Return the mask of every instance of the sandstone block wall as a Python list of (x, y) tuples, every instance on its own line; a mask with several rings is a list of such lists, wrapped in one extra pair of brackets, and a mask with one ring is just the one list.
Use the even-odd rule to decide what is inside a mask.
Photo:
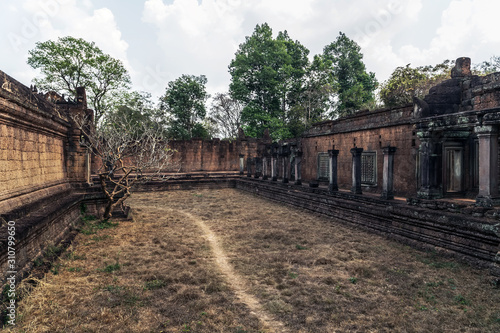
[(46, 101), (39, 95), (34, 93), (29, 89), (0, 71), (0, 124), (0, 200), (25, 193), (33, 192), (42, 188), (59, 184), (68, 180), (68, 171), (66, 161), (68, 154), (66, 147), (68, 139), (69, 122), (55, 113), (56, 106)]
[(482, 110), (497, 107), (500, 105), (500, 73), (495, 73), (481, 77), (473, 76), (465, 78), (462, 84), (462, 102), (461, 106), (463, 110)]
[(376, 184), (363, 186), (363, 191), (378, 193), (382, 191), (383, 154), (382, 149), (390, 145), (397, 148), (394, 158), (394, 190), (396, 195), (404, 196), (414, 193), (416, 189), (416, 161), (418, 153), (418, 140), (415, 134), (412, 115), (413, 109), (412, 105), (400, 108), (386, 109), (370, 112), (358, 113), (353, 116), (339, 120), (326, 122), (319, 124), (305, 134), (301, 141), (301, 148), (303, 152), (302, 171), (303, 179), (307, 181), (318, 179), (318, 153), (326, 153), (332, 149), (339, 150), (338, 163), (338, 180), (340, 188), (349, 189), (352, 184), (352, 156), (350, 152), (351, 148), (363, 148), (364, 152), (376, 153)]
[(239, 171), (239, 155), (242, 154), (246, 157), (258, 157), (263, 146), (266, 142), (266, 139), (245, 138), (242, 138), (232, 141), (216, 139), (208, 140), (195, 139), (184, 141), (171, 141), (168, 146), (175, 151), (173, 158), (175, 167), (171, 171), (188, 172), (207, 171), (211, 172), (222, 171)]

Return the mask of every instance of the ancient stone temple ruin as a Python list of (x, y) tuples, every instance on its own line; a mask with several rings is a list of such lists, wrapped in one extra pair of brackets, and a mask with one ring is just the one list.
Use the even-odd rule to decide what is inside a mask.
[[(500, 277), (500, 197), (498, 191), (499, 164), (498, 129), (500, 122), (500, 72), (481, 77), (470, 74), (470, 58), (458, 58), (450, 79), (432, 88), (424, 99), (415, 98), (413, 104), (373, 111), (361, 111), (349, 117), (316, 124), (300, 137), (282, 142), (272, 142), (268, 132), (261, 138), (247, 138), (241, 130), (238, 139), (233, 141), (196, 139), (169, 143), (181, 165), (180, 171), (168, 181), (143, 183), (135, 189), (139, 191), (232, 187), (287, 204), (317, 212), (420, 248), (432, 249), (488, 269)], [(6, 272), (6, 221), (17, 221), (20, 254), (19, 271), (27, 269), (47, 244), (59, 242), (68, 236), (70, 225), (78, 222), (82, 206), (98, 215), (104, 200), (97, 185), (91, 185), (91, 175), (96, 162), (79, 142), (81, 133), (68, 116), (72, 113), (92, 114), (86, 107), (85, 91), (80, 89), (74, 101), (51, 95), (41, 95), (32, 88), (25, 87), (7, 74), (0, 72), (0, 203), (1, 228), (0, 259), (1, 272)]]

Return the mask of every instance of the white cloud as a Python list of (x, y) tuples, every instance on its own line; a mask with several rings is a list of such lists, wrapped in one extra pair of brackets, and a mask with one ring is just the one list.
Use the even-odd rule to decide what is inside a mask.
[[(213, 87), (228, 83), (227, 67), (238, 46), (243, 40), (242, 26), (244, 21), (243, 10), (246, 5), (241, 2), (233, 0), (218, 1), (214, 0), (205, 0), (200, 3), (196, 0), (176, 0), (171, 4), (166, 4), (160, 0), (150, 0), (145, 3), (142, 20), (155, 26), (157, 30), (157, 42), (164, 53), (158, 63), (150, 65), (145, 72), (155, 72), (155, 78), (150, 73), (143, 76), (143, 82), (146, 82), (150, 89), (154, 89), (156, 94), (161, 94), (169, 81), (174, 80), (182, 74), (197, 75), (207, 75), (210, 93), (215, 93)], [(154, 68), (162, 68), (161, 72)]]
[(472, 61), (477, 63), (487, 59), (499, 49), (500, 45), (500, 36), (492, 24), (496, 19), (497, 14), (500, 9), (500, 3), (495, 0), (452, 0), (449, 5), (442, 13), (439, 28), (435, 31), (435, 35), (430, 37), (429, 47), (423, 48), (410, 43), (402, 46), (391, 55), (392, 57), (396, 56), (408, 63), (416, 65), (435, 64), (446, 59), (455, 59), (461, 56), (467, 56), (472, 58)]
[[(28, 56), (28, 50), (33, 49), (37, 41), (55, 40), (60, 37), (69, 36), (82, 38), (88, 41), (95, 41), (97, 46), (110, 55), (123, 61), (128, 70), (132, 70), (127, 59), (127, 51), (128, 45), (121, 37), (121, 33), (116, 23), (113, 13), (107, 8), (94, 9), (91, 0), (86, 0), (80, 8), (81, 3), (74, 0), (27, 0), (20, 2), (21, 7), (16, 7), (18, 11), (18, 25), (7, 33), (13, 53), (18, 54), (18, 58), (9, 61), (25, 62)], [(25, 82), (30, 80), (37, 74), (25, 64), (18, 66), (18, 72), (10, 74), (17, 76)]]

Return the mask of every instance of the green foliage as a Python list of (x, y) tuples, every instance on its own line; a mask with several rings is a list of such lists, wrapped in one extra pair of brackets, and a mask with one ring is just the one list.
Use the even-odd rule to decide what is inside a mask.
[(146, 282), (144, 286), (144, 290), (152, 290), (164, 288), (162, 287), (166, 286), (166, 285), (165, 281), (156, 279), (155, 280), (149, 281)]
[(121, 265), (117, 262), (114, 264), (110, 264), (106, 266), (106, 267), (102, 269), (98, 269), (99, 272), (111, 273), (117, 271), (121, 269)]
[(301, 94), (303, 90), (303, 83), (309, 61), (307, 57), (309, 51), (297, 41), (293, 41), (286, 31), (278, 33), (277, 37), (273, 38), (272, 30), (267, 23), (256, 26), (254, 33), (241, 44), (229, 66), (229, 72), (231, 76), (230, 93), (232, 97), (244, 105), (241, 115), (241, 121), (246, 134), (253, 137), (262, 136), (265, 129), (269, 129), (274, 140), (288, 138), (294, 135), (288, 126), (290, 119), (290, 111), (299, 103)]
[(387, 107), (403, 105), (413, 103), (413, 96), (423, 98), (431, 87), (445, 80), (450, 78), (450, 74), (451, 70), (454, 65), (454, 61), (445, 60), (440, 64), (433, 66), (423, 66), (412, 68), (409, 63), (405, 66), (397, 67), (391, 75), (389, 79), (382, 84), (380, 92), (380, 98)]
[(167, 125), (167, 119), (161, 110), (155, 108), (151, 99), (151, 94), (146, 92), (134, 92), (121, 92), (115, 96), (114, 106), (109, 117), (106, 120), (104, 126), (117, 126), (116, 122), (125, 122), (130, 124), (129, 128), (137, 132), (135, 133), (131, 133), (132, 136), (140, 138), (146, 128), (154, 128), (166, 138), (168, 137), (165, 129)]
[(455, 302), (456, 302), (461, 305), (470, 305), (471, 303), (470, 301), (466, 299), (463, 295), (460, 294), (454, 297)]
[(198, 76), (183, 75), (174, 81), (169, 82), (165, 94), (160, 99), (160, 109), (171, 117), (169, 121), (169, 131), (170, 137), (174, 139), (185, 140), (195, 137), (199, 137), (206, 138), (207, 132), (203, 127), (201, 122), (205, 117), (206, 113), (205, 102), (209, 96), (206, 91), (205, 87), (207, 80), (204, 75)]
[(81, 219), (84, 221), (84, 225), (81, 227), (80, 232), (86, 235), (89, 235), (94, 234), (99, 230), (111, 228), (118, 226), (119, 223), (117, 221), (116, 223), (112, 222), (107, 219), (94, 222), (95, 218), (91, 220), (88, 220), (84, 218)]
[(349, 280), (352, 284), (356, 284), (358, 280), (356, 277), (350, 277)]
[(332, 116), (333, 118), (345, 116), (353, 113), (358, 110), (364, 105), (374, 100), (374, 92), (378, 85), (374, 72), (367, 72), (364, 64), (362, 61), (363, 56), (357, 43), (347, 37), (344, 33), (340, 32), (336, 40), (324, 48), (323, 55), (323, 61), (327, 62), (324, 66), (329, 67), (330, 79), (331, 84), (336, 93), (337, 101), (334, 106)]
[(89, 103), (95, 112), (95, 120), (97, 124), (102, 117), (112, 106), (112, 95), (116, 92), (129, 86), (130, 78), (121, 61), (113, 58), (97, 47), (94, 42), (88, 42), (83, 39), (68, 36), (60, 38), (56, 41), (38, 42), (33, 50), (29, 51), (28, 63), (32, 68), (41, 70), (42, 77), (33, 80), (40, 90), (55, 91), (61, 94), (65, 93), (75, 97), (77, 87), (85, 87)]

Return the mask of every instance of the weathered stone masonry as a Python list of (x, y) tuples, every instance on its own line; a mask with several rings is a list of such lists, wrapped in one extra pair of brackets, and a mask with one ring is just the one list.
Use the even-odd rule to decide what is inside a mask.
[(79, 145), (80, 131), (70, 122), (69, 113), (90, 113), (86, 108), (84, 91), (80, 89), (76, 101), (67, 101), (56, 104), (49, 101), (46, 97), (39, 94), (34, 89), (26, 87), (4, 73), (0, 72), (0, 222), (0, 281), (8, 270), (6, 266), (7, 246), (6, 221), (14, 221), (16, 229), (16, 256), (17, 270), (20, 275), (31, 266), (30, 262), (38, 256), (48, 244), (56, 244), (67, 237), (71, 225), (79, 220), (81, 204), (87, 204), (90, 212), (97, 214), (99, 204), (102, 200), (98, 192), (87, 191), (83, 187), (88, 176), (85, 166), (87, 152)]

